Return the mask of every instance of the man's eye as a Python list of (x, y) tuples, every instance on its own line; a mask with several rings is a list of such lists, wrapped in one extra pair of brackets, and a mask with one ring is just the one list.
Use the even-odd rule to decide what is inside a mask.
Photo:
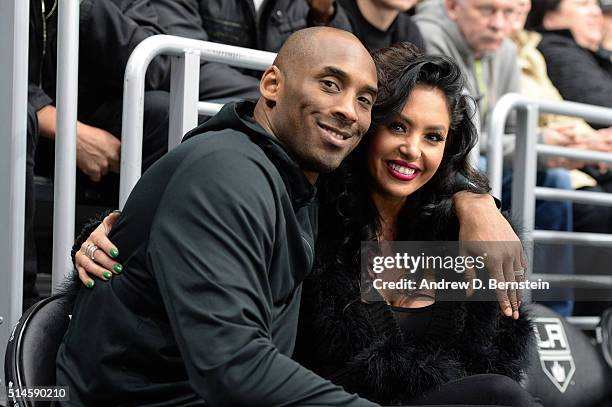
[(322, 84), (327, 88), (331, 90), (338, 91), (340, 90), (338, 85), (333, 81), (329, 80), (321, 80)]
[(366, 97), (359, 97), (358, 100), (362, 103), (368, 106), (370, 106), (372, 103), (370, 99)]

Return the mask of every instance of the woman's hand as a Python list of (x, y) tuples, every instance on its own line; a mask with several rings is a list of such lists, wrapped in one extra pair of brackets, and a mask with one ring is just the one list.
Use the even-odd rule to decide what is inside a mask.
[(91, 276), (93, 276), (106, 281), (112, 277), (113, 273), (118, 274), (122, 272), (122, 265), (115, 260), (119, 254), (118, 250), (107, 237), (114, 224), (120, 216), (120, 211), (114, 211), (103, 219), (102, 223), (92, 232), (82, 245), (80, 250), (75, 254), (75, 265), (79, 278), (84, 285), (89, 288), (93, 287), (95, 283)]

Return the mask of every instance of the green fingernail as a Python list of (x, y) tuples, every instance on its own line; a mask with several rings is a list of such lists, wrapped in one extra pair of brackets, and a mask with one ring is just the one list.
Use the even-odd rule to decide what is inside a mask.
[(87, 288), (92, 288), (94, 285), (94, 281), (91, 281), (91, 280), (86, 283)]
[(112, 277), (112, 273), (108, 271), (104, 271), (106, 272), (103, 272), (103, 277), (106, 279), (108, 279)]
[(118, 250), (115, 248), (113, 248), (109, 250), (109, 254), (111, 258), (116, 258), (119, 254)]
[(113, 268), (116, 273), (120, 273), (124, 270), (122, 270), (122, 265), (118, 263), (116, 264), (115, 264)]

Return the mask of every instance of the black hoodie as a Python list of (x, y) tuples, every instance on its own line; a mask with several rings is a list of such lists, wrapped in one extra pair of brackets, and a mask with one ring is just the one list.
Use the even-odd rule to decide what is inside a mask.
[(347, 393), (289, 359), (295, 342), (302, 281), (311, 271), (316, 228), (315, 192), (292, 157), (278, 142), (251, 119), (253, 103), (227, 104), (218, 115), (186, 136), (186, 140), (151, 167), (138, 182), (109, 237), (122, 249), (118, 259), (125, 271), (91, 290), (81, 288), (77, 296), (71, 323), (58, 354), (57, 384), (70, 386), (70, 405), (87, 406), (129, 405), (148, 406), (243, 405), (277, 406), (282, 405), (374, 405)]

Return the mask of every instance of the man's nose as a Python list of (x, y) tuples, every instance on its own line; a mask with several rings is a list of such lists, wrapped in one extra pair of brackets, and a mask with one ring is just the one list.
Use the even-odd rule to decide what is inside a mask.
[(510, 18), (505, 14), (503, 10), (497, 10), (491, 15), (489, 25), (493, 30), (498, 31), (508, 31), (510, 24)]
[(339, 99), (333, 108), (333, 113), (336, 117), (341, 119), (347, 123), (347, 124), (351, 124), (357, 121), (358, 117), (356, 107), (356, 97), (348, 93)]

